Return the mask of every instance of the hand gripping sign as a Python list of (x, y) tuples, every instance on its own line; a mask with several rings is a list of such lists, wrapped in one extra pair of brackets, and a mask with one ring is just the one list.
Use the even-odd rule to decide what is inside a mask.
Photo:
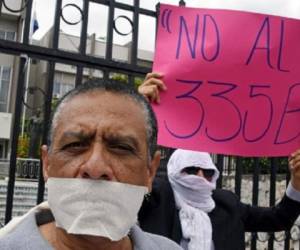
[(202, 9), (179, 7), (168, 5), (161, 5), (155, 56), (153, 71), (163, 73), (168, 90), (161, 93), (161, 104), (153, 105), (159, 121), (159, 144), (172, 147), (206, 151), (217, 153), (248, 156), (285, 156), (300, 147), (300, 62), (300, 21), (294, 19), (237, 11)]

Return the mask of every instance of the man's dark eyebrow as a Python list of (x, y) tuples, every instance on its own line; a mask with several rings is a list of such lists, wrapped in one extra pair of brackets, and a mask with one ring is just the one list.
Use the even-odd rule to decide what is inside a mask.
[(85, 133), (82, 131), (74, 132), (76, 131), (67, 131), (65, 132), (64, 132), (61, 138), (62, 140), (68, 138), (76, 138), (82, 140), (91, 139), (94, 135), (95, 134)]
[(122, 142), (127, 142), (134, 146), (136, 148), (138, 148), (139, 144), (136, 138), (132, 136), (122, 135), (108, 135), (110, 136), (106, 136), (105, 139), (106, 140), (109, 142), (115, 143)]

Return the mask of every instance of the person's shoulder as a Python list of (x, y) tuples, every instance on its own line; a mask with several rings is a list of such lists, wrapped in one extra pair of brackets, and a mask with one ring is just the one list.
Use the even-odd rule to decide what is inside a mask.
[(40, 207), (37, 206), (21, 217), (20, 219), (12, 221), (2, 229), (0, 231), (0, 247), (1, 250), (17, 250), (21, 249), (40, 250), (40, 249), (47, 250), (51, 250), (53, 249), (50, 245), (42, 236), (40, 232), (36, 223), (36, 213)]
[(14, 226), (14, 228), (10, 230), (6, 230), (6, 227), (0, 230), (0, 240), (1, 250), (15, 250), (22, 249), (26, 244), (26, 238), (31, 235), (27, 235), (28, 230), (27, 229), (29, 228), (24, 227), (24, 223), (27, 223), (28, 218), (20, 222), (17, 222), (17, 225)]
[(220, 198), (224, 197), (228, 197), (232, 199), (236, 199), (238, 198), (236, 194), (229, 190), (223, 189), (215, 189), (213, 192), (213, 197)]
[(131, 236), (133, 240), (134, 244), (134, 250), (182, 250), (182, 249), (178, 244), (171, 240), (165, 237), (158, 235), (146, 232), (143, 231), (140, 227), (136, 226), (134, 226), (131, 231)]
[(231, 191), (222, 189), (217, 189), (213, 191), (213, 196), (212, 196), (216, 204), (216, 205), (225, 207), (230, 208), (232, 208), (238, 206), (239, 202), (239, 199), (237, 195)]
[[(5, 250), (9, 250), (10, 249), (9, 244), (10, 246), (10, 241), (11, 241), (9, 237), (7, 235), (3, 235), (5, 236), (0, 237), (0, 243), (1, 249)], [(1, 233), (1, 228), (0, 231)]]
[(155, 246), (154, 250), (155, 249), (172, 250), (182, 250), (182, 246), (181, 248), (178, 244), (171, 240), (165, 237), (159, 235), (148, 233), (145, 232), (145, 233), (151, 240)]

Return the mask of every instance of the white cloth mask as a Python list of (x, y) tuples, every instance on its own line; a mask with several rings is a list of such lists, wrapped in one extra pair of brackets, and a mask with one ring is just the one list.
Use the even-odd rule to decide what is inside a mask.
[(212, 192), (216, 187), (215, 183), (211, 183), (205, 179), (205, 178), (193, 175), (187, 175), (177, 174), (174, 176), (169, 176), (169, 179), (173, 188), (175, 195), (177, 206), (181, 207), (181, 201), (193, 207), (198, 208), (205, 212), (209, 212), (215, 207), (215, 203), (212, 197)]
[[(176, 205), (180, 210), (179, 215), (183, 236), (181, 243), (184, 249), (193, 250), (210, 250), (214, 249), (212, 238), (212, 227), (210, 219), (207, 213), (213, 210), (215, 206), (215, 203), (212, 197), (212, 192), (216, 187), (216, 182), (219, 176), (219, 172), (212, 160), (210, 156), (207, 152), (199, 152), (187, 150), (177, 149), (171, 156), (167, 167), (169, 180), (173, 189)], [(204, 169), (210, 169), (214, 170), (214, 174), (211, 179), (211, 182), (200, 176), (186, 174), (183, 170), (187, 167), (190, 167), (195, 166)]]
[(99, 236), (105, 237), (113, 241), (117, 241), (128, 235), (130, 228), (137, 222), (137, 215), (142, 203), (144, 196), (148, 190), (146, 186), (139, 186), (110, 181), (73, 178), (49, 178), (47, 182), (48, 190), (48, 199), (50, 208), (55, 218), (56, 226), (62, 228), (71, 234), (75, 234)]

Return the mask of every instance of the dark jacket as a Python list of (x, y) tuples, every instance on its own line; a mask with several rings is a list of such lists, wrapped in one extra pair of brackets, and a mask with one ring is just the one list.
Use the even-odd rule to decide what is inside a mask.
[[(215, 250), (245, 250), (245, 244), (244, 235), (245, 231), (250, 232), (265, 232), (289, 230), (300, 213), (300, 203), (292, 200), (286, 196), (276, 206), (268, 208), (250, 206), (240, 202), (238, 198), (234, 193), (224, 190), (218, 189), (213, 192), (213, 197), (216, 207), (208, 214), (211, 220), (213, 232), (213, 241), (215, 246)], [(179, 243), (182, 237), (181, 227), (179, 217), (179, 213), (176, 208), (172, 189), (167, 179), (163, 178), (157, 178), (154, 183), (150, 199), (144, 202), (139, 213), (139, 222), (142, 229), (149, 232), (165, 236)]]

